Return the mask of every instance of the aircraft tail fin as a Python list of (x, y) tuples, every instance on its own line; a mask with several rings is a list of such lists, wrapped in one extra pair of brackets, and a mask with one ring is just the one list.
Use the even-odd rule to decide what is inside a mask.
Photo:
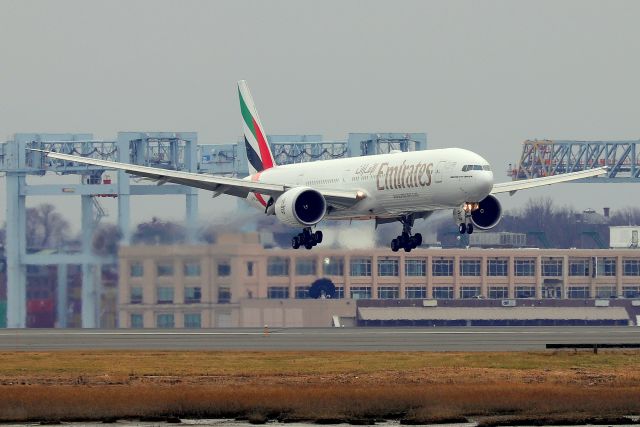
[(250, 175), (254, 174), (275, 166), (275, 162), (269, 145), (267, 141), (266, 134), (259, 117), (252, 97), (247, 84), (245, 80), (239, 80), (238, 84), (239, 98), (243, 122), (244, 138)]

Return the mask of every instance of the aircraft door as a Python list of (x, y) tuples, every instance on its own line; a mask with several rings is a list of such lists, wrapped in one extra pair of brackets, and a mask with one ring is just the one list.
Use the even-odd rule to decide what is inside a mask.
[(437, 183), (441, 183), (442, 181), (442, 176), (446, 163), (445, 161), (441, 161), (437, 164), (434, 176), (434, 182)]

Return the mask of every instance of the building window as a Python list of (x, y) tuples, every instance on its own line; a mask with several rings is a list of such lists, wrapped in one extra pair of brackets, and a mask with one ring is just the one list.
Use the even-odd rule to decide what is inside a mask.
[(341, 257), (326, 257), (323, 261), (323, 271), (324, 275), (337, 276), (344, 276), (344, 259)]
[(515, 289), (515, 298), (535, 298), (535, 287), (533, 286), (516, 286)]
[(590, 291), (588, 286), (573, 286), (568, 288), (567, 293), (567, 298), (572, 299), (586, 299), (590, 298)]
[(248, 261), (247, 264), (247, 276), (251, 277), (252, 276), (254, 275), (254, 262), (252, 261)]
[(377, 262), (378, 266), (378, 276), (399, 276), (399, 260), (396, 258), (379, 258)]
[(201, 314), (199, 313), (185, 313), (184, 316), (184, 327), (186, 328), (193, 329), (197, 329), (201, 328)]
[(626, 276), (640, 276), (640, 259), (625, 259), (623, 262), (623, 275)]
[(143, 328), (143, 314), (133, 313), (130, 316), (130, 322), (131, 328)]
[(426, 260), (422, 259), (405, 259), (405, 275), (414, 277), (419, 276), (426, 276)]
[(158, 287), (157, 290), (157, 303), (160, 304), (172, 304), (174, 299), (174, 288), (172, 287)]
[(504, 299), (508, 298), (508, 287), (489, 287), (488, 292), (488, 298), (491, 299)]
[(547, 284), (542, 286), (542, 298), (547, 299), (561, 299), (562, 297), (562, 286), (559, 284)]
[(185, 287), (184, 301), (186, 305), (187, 304), (201, 303), (201, 288), (199, 287)]
[(158, 328), (174, 328), (175, 326), (174, 318), (174, 314), (170, 313), (164, 313), (162, 314), (158, 314), (156, 319)]
[(487, 276), (508, 276), (508, 259), (487, 259)]
[(130, 265), (130, 277), (142, 277), (144, 274), (144, 270), (142, 262), (135, 262)]
[(371, 258), (352, 258), (350, 262), (350, 276), (371, 276)]
[(296, 260), (296, 275), (316, 275), (316, 260), (313, 258), (301, 258)]
[(438, 259), (432, 259), (432, 276), (453, 276), (453, 259), (449, 258), (449, 259), (442, 258)]
[(217, 266), (217, 275), (220, 277), (226, 277), (231, 275), (231, 265), (229, 261), (218, 261)]
[(515, 276), (535, 276), (535, 266), (536, 262), (535, 259), (515, 259), (514, 264), (514, 270)]
[(549, 258), (542, 260), (542, 276), (551, 277), (558, 277), (563, 275), (563, 260), (560, 258)]
[(280, 286), (270, 286), (272, 287), (268, 287), (267, 298), (272, 299), (288, 299), (289, 297), (289, 289), (288, 287)]
[(141, 287), (131, 287), (130, 292), (130, 303), (133, 304), (142, 304), (143, 302), (143, 288)]
[(174, 272), (174, 267), (173, 263), (165, 262), (161, 263), (157, 263), (157, 275), (163, 277), (169, 276), (173, 276)]
[(267, 265), (267, 276), (289, 276), (289, 259), (281, 257), (269, 257)]
[(398, 299), (399, 297), (399, 287), (397, 286), (380, 286), (378, 289), (378, 298), (381, 299)]
[(419, 287), (406, 287), (405, 290), (405, 298), (410, 299), (423, 299), (427, 298), (427, 288), (423, 286)]
[(640, 286), (623, 286), (622, 291), (622, 296), (625, 298), (640, 298)]
[(569, 276), (581, 276), (585, 277), (590, 275), (590, 259), (569, 259)]
[(464, 286), (460, 287), (460, 298), (463, 299), (467, 299), (476, 298), (481, 296), (481, 289), (480, 287), (472, 286)]
[(453, 299), (454, 293), (453, 287), (449, 286), (435, 286), (432, 291), (434, 300), (435, 299)]
[(201, 265), (199, 261), (192, 261), (190, 262), (186, 262), (184, 265), (184, 275), (187, 277), (199, 277), (201, 274)]
[(335, 289), (335, 294), (334, 299), (344, 299), (344, 286), (336, 286)]
[(616, 276), (616, 258), (598, 258), (598, 275), (603, 276)]
[(616, 287), (614, 286), (599, 286), (597, 287), (596, 288), (596, 298), (614, 298), (617, 296)]
[(350, 292), (351, 299), (371, 299), (371, 287), (365, 287), (361, 286), (359, 287), (351, 287)]
[(460, 276), (481, 276), (481, 263), (480, 259), (460, 259)]
[(232, 296), (231, 291), (229, 287), (219, 287), (218, 290), (218, 302), (219, 304), (223, 304), (230, 303), (231, 301)]
[(309, 293), (309, 286), (297, 286), (295, 289), (295, 299), (308, 299), (310, 298)]

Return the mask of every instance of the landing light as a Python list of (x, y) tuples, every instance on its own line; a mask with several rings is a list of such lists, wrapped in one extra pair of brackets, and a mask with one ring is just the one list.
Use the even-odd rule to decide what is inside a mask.
[(357, 200), (361, 200), (365, 198), (366, 198), (366, 193), (364, 191), (360, 191), (360, 190), (356, 192), (356, 198)]
[(465, 202), (463, 205), (463, 210), (466, 212), (471, 212), (476, 210), (479, 209), (479, 203), (473, 202)]

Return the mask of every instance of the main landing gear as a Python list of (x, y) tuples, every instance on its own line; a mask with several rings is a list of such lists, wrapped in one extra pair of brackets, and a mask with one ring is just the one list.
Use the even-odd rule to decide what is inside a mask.
[(462, 234), (466, 234), (464, 233), (471, 234), (472, 234), (474, 229), (472, 223), (460, 223), (459, 226), (459, 233)]
[(310, 227), (305, 227), (302, 232), (296, 236), (292, 238), (292, 248), (297, 249), (302, 246), (309, 250), (313, 247), (322, 242), (323, 235), (321, 231), (312, 232)]
[(400, 219), (403, 225), (403, 229), (402, 234), (398, 236), (391, 241), (391, 247), (392, 251), (397, 252), (401, 248), (403, 248), (405, 252), (409, 252), (422, 244), (422, 237), (420, 233), (416, 233), (415, 235), (411, 236), (411, 230), (414, 221), (413, 216), (405, 216)]

